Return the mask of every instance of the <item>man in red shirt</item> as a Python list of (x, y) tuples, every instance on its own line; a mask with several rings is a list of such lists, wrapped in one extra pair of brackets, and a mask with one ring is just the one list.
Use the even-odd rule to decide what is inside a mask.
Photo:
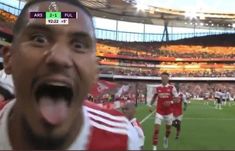
[(159, 85), (155, 88), (155, 93), (149, 106), (151, 107), (154, 102), (157, 101), (156, 113), (155, 118), (155, 124), (153, 138), (153, 150), (157, 150), (158, 141), (158, 137), (160, 126), (162, 121), (164, 121), (166, 125), (166, 129), (163, 145), (164, 148), (168, 148), (168, 138), (170, 134), (173, 117), (172, 104), (177, 101), (178, 94), (177, 93), (176, 88), (172, 85), (169, 84), (169, 74), (165, 72), (164, 71), (161, 75), (162, 83), (163, 84)]
[(181, 124), (183, 116), (183, 107), (184, 105), (184, 109), (185, 111), (187, 106), (187, 102), (186, 95), (184, 93), (180, 92), (179, 92), (178, 96), (179, 100), (179, 102), (175, 103), (171, 106), (173, 106), (173, 122), (172, 127), (173, 125), (176, 129), (176, 138), (174, 139), (179, 139), (179, 137), (181, 129)]
[[(88, 94), (92, 85), (96, 82), (97, 76), (96, 41), (94, 28), (91, 15), (78, 0), (32, 0), (25, 5), (15, 24), (13, 31), (13, 41), (12, 46), (3, 48), (4, 64), (5, 70), (7, 74), (12, 74), (15, 89), (16, 99), (9, 102), (0, 112), (0, 150), (47, 150), (51, 149), (56, 150), (63, 150), (67, 149), (76, 150), (134, 150), (139, 149), (138, 144), (138, 137), (136, 131), (124, 115), (119, 112), (111, 110), (109, 111), (84, 101)], [(57, 6), (59, 12), (76, 12), (77, 18), (69, 19), (68, 25), (46, 25), (45, 18), (36, 19), (30, 17), (32, 12), (47, 12), (51, 11), (49, 6), (52, 4)], [(55, 17), (59, 13), (51, 15)]]

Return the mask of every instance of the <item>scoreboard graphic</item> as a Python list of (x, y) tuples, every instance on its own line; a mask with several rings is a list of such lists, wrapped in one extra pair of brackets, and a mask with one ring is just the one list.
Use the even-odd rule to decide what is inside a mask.
[(76, 12), (30, 12), (30, 18), (39, 19), (45, 19), (45, 24), (48, 25), (68, 25), (69, 23), (69, 19), (74, 19), (78, 18), (78, 13)]

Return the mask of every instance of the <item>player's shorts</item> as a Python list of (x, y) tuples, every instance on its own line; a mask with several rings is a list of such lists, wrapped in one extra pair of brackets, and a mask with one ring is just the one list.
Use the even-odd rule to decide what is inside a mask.
[(227, 99), (222, 99), (223, 102), (227, 101), (225, 100)]
[(204, 99), (206, 102), (209, 98), (210, 97), (205, 97)]
[(182, 121), (183, 115), (178, 115), (180, 116), (173, 116), (173, 121), (176, 120)]
[(157, 124), (161, 125), (161, 122), (164, 121), (166, 125), (172, 125), (173, 119), (173, 113), (166, 115), (162, 115), (158, 113), (156, 113), (155, 118), (155, 124)]
[(220, 104), (221, 104), (221, 99), (220, 98), (216, 98), (217, 103)]

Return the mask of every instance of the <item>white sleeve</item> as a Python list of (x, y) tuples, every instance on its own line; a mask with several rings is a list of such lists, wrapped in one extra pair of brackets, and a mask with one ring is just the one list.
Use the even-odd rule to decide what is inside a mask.
[(144, 146), (144, 142), (145, 138), (143, 130), (138, 126), (134, 126), (137, 131), (139, 137), (139, 141), (140, 147), (143, 146)]
[(227, 98), (230, 98), (231, 96), (229, 92), (227, 92)]
[(186, 96), (186, 95), (183, 94), (182, 98), (184, 103), (188, 103)]
[(174, 85), (173, 87), (172, 91), (172, 95), (175, 97), (178, 97), (178, 94), (176, 89)]
[(216, 98), (220, 97), (218, 96), (218, 92), (215, 92), (215, 98)]
[(128, 150), (140, 150), (139, 139), (137, 131), (132, 125), (129, 121), (128, 124)]

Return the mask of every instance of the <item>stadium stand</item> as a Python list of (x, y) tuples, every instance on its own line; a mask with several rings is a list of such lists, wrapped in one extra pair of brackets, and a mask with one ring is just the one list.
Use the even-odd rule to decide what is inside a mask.
[[(200, 71), (200, 69), (195, 71), (185, 70), (177, 70), (173, 71), (169, 70), (161, 70), (164, 71), (168, 71), (171, 75), (171, 77), (233, 77), (235, 76), (235, 72), (234, 70), (212, 71)], [(157, 76), (159, 77), (161, 73), (161, 71), (156, 69), (154, 70), (150, 69), (134, 68), (100, 68), (100, 73), (103, 74), (121, 75), (136, 76)]]
[(225, 46), (227, 47), (219, 46), (194, 45), (191, 44), (187, 45), (177, 44), (179, 45), (173, 44), (162, 44), (158, 42), (145, 43), (127, 42), (119, 42), (104, 40), (99, 40), (99, 42), (97, 48), (97, 55), (100, 56), (104, 56), (110, 54), (118, 56), (127, 56), (135, 58), (135, 57), (152, 58), (158, 57), (177, 58), (191, 58), (200, 59), (223, 58), (225, 59), (230, 58), (234, 58), (235, 56), (235, 48), (231, 46)]

